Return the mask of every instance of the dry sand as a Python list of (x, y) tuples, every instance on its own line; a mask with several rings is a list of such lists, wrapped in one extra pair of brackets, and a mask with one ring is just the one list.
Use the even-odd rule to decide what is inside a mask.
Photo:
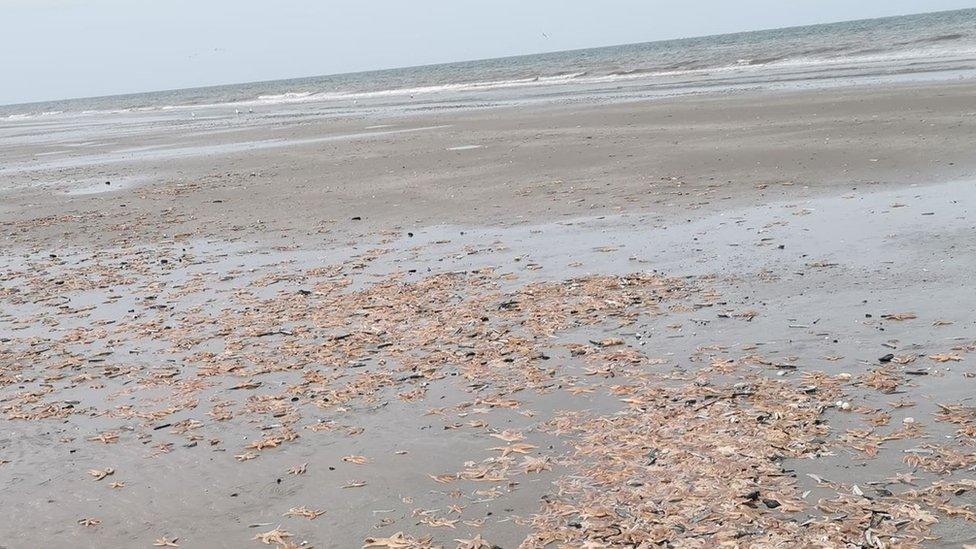
[(976, 86), (966, 82), (812, 92), (727, 94), (636, 103), (498, 109), (378, 120), (305, 118), (112, 120), (112, 125), (4, 127), (0, 187), (4, 248), (0, 270), (0, 502), (0, 547), (261, 547), (263, 543), (323, 547), (492, 547), (685, 545), (800, 546), (962, 545), (976, 540), (972, 495), (976, 414), (972, 397), (976, 335), (974, 311)]

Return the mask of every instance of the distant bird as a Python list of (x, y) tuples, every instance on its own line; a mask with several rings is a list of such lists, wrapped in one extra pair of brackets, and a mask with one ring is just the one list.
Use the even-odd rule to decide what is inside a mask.
[(549, 37), (550, 36), (546, 33), (544, 32), (542, 33), (543, 37), (544, 37), (548, 39)]

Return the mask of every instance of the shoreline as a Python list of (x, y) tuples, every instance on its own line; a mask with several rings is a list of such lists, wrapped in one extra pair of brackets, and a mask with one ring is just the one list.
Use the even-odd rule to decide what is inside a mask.
[[(267, 231), (288, 230), (309, 234), (327, 227), (346, 234), (454, 222), (497, 224), (621, 211), (706, 210), (789, 196), (816, 196), (832, 186), (885, 185), (969, 179), (976, 174), (976, 162), (965, 146), (976, 124), (976, 114), (968, 103), (974, 84), (956, 83), (880, 89), (872, 88), (825, 92), (758, 93), (604, 105), (490, 110), (467, 113), (386, 119), (378, 126), (375, 120), (302, 120), (270, 128), (213, 128), (197, 135), (166, 125), (145, 127), (129, 138), (96, 133), (78, 135), (79, 150), (53, 149), (47, 145), (7, 148), (10, 159), (55, 151), (81, 167), (44, 169), (7, 176), (0, 215), (25, 227), (33, 245), (54, 238), (105, 243), (106, 226), (100, 216), (151, 226), (156, 211), (173, 208), (186, 214), (175, 232), (218, 236), (225, 231), (244, 232), (254, 238)], [(79, 226), (66, 219), (58, 237), (51, 226), (30, 230), (30, 217), (56, 219), (63, 214), (80, 215), (90, 221)], [(142, 230), (128, 236), (136, 241), (159, 240), (165, 233)], [(85, 166), (91, 157), (111, 159), (112, 164)], [(260, 231), (241, 227), (261, 221)], [(58, 161), (58, 156), (43, 156), (41, 162)], [(203, 142), (207, 153), (193, 154)]]

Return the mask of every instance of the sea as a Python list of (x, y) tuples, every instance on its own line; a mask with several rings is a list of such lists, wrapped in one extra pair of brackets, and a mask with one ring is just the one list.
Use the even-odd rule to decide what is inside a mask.
[(357, 73), (15, 105), (0, 106), (0, 122), (45, 117), (78, 117), (102, 113), (170, 112), (184, 116), (218, 112), (239, 114), (290, 113), (343, 116), (478, 108), (526, 103), (618, 101), (751, 89), (811, 88), (930, 79), (962, 79), (976, 77), (976, 9), (962, 10), (634, 44)]

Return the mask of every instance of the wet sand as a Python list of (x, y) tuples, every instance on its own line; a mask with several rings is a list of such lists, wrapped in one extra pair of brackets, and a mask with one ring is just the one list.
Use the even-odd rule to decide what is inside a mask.
[(24, 510), (0, 519), (0, 546), (219, 547), (278, 546), (478, 547), (559, 546), (632, 546), (641, 541), (695, 545), (963, 545), (976, 539), (970, 512), (976, 419), (972, 397), (976, 293), (971, 291), (976, 203), (974, 84), (960, 83), (788, 93), (742, 93), (637, 103), (497, 109), (378, 120), (216, 116), (207, 122), (166, 117), (116, 120), (110, 125), (3, 127), (0, 218), (5, 232), (0, 281), (0, 413), (0, 475), (4, 507)]

